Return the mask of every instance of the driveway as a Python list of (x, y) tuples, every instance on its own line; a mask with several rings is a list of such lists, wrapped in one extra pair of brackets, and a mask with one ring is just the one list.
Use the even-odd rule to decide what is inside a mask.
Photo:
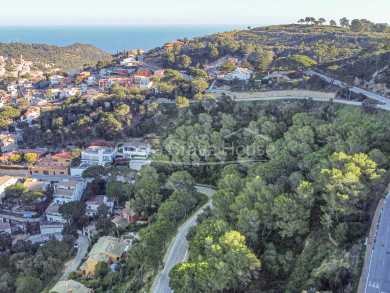
[[(209, 202), (203, 206), (203, 208), (195, 214), (182, 226), (178, 229), (178, 233), (176, 239), (172, 248), (170, 252), (164, 268), (158, 280), (158, 282), (154, 290), (152, 288), (151, 292), (158, 293), (168, 293), (173, 292), (169, 285), (169, 279), (168, 275), (172, 267), (178, 263), (184, 261), (188, 251), (188, 242), (186, 238), (189, 228), (196, 225), (196, 221), (198, 217), (198, 215), (202, 213), (207, 206), (213, 207), (210, 199)], [(196, 186), (197, 191), (206, 194), (211, 200), (211, 196), (215, 193), (215, 190), (208, 188), (204, 187)]]
[(76, 242), (77, 244), (78, 242), (79, 246), (78, 252), (76, 256), (69, 267), (60, 279), (60, 281), (65, 281), (70, 273), (76, 271), (82, 260), (87, 253), (88, 248), (89, 244), (88, 238), (84, 236), (79, 236)]

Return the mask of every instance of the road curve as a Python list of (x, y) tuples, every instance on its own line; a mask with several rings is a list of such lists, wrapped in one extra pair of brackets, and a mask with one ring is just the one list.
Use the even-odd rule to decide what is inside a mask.
[(343, 88), (347, 88), (351, 91), (356, 93), (365, 95), (365, 96), (386, 104), (390, 104), (390, 99), (380, 95), (371, 92), (355, 86), (350, 86), (343, 82), (324, 75), (311, 70), (306, 70), (305, 73), (309, 75), (314, 75), (318, 76), (322, 79), (331, 84), (336, 85)]
[(186, 238), (188, 231), (191, 227), (196, 225), (196, 221), (198, 217), (198, 215), (202, 213), (206, 207), (210, 206), (212, 209), (211, 196), (216, 192), (213, 189), (199, 186), (196, 186), (197, 191), (206, 194), (210, 199), (207, 203), (182, 226), (178, 230), (177, 236), (164, 267), (164, 268), (158, 280), (158, 282), (154, 290), (152, 288), (151, 292), (156, 293), (169, 293), (173, 292), (169, 285), (169, 279), (168, 275), (172, 267), (178, 263), (184, 261), (188, 250), (188, 243)]

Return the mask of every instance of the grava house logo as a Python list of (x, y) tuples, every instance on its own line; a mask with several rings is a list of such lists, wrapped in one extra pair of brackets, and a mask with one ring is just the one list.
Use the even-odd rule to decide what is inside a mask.
[(252, 141), (258, 142), (262, 140), (268, 142), (273, 142), (269, 137), (248, 128), (242, 128), (238, 130), (223, 136), (221, 141), (215, 145), (202, 145), (202, 143), (194, 145), (190, 143), (185, 145), (174, 140), (170, 141), (164, 145), (163, 149), (156, 150), (156, 154), (167, 154), (173, 159), (169, 161), (154, 159), (151, 160), (152, 163), (188, 166), (221, 165), (240, 163), (261, 162), (264, 154), (264, 150), (259, 143), (252, 143), (248, 145), (241, 143), (243, 137), (252, 138)]

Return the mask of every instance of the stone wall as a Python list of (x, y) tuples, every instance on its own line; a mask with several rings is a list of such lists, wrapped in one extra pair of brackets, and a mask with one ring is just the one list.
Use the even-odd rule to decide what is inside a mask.
[(4, 175), (13, 176), (22, 176), (24, 177), (30, 174), (29, 170), (27, 169), (20, 169), (14, 168), (16, 169), (10, 168), (1, 168), (0, 166), (0, 173)]
[(356, 77), (354, 81), (354, 85), (361, 88), (365, 89), (376, 94), (381, 95), (385, 97), (390, 97), (390, 88), (388, 88), (386, 84), (382, 83), (376, 82), (374, 78), (369, 81), (364, 80), (357, 77)]
[(256, 98), (260, 98), (281, 97), (291, 96), (300, 97), (324, 98), (327, 99), (334, 99), (336, 95), (335, 93), (319, 92), (315, 91), (299, 90), (286, 90), (284, 91), (279, 91), (257, 92), (228, 92), (225, 94), (232, 96), (232, 97), (237, 99)]

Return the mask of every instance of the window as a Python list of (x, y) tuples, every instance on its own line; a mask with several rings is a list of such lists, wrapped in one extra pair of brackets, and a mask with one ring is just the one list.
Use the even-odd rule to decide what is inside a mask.
[(37, 174), (38, 172), (39, 171), (35, 171), (33, 172)]
[(64, 174), (64, 172), (60, 172), (60, 174)]
[(53, 162), (58, 162), (58, 159), (53, 159)]
[(70, 162), (70, 160), (66, 160), (66, 162)]

